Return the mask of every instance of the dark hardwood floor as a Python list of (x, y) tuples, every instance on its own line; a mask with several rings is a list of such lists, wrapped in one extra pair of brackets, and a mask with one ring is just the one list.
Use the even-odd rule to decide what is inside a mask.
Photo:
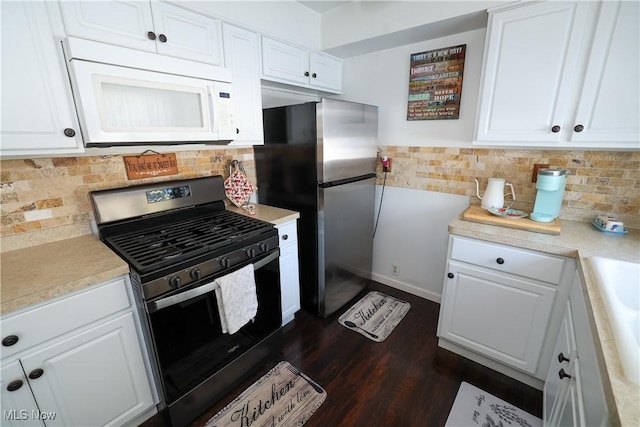
[[(371, 287), (411, 303), (411, 309), (389, 337), (381, 343), (377, 343), (340, 325), (337, 319), (357, 298), (331, 317), (322, 319), (303, 310), (296, 315), (296, 319), (284, 328), (285, 344), (282, 358), (298, 368), (319, 383), (327, 392), (326, 400), (304, 427), (346, 426), (351, 427), (404, 427), (443, 426), (462, 380), (472, 384), (538, 417), (542, 417), (542, 392), (437, 346), (436, 332), (439, 308), (438, 304), (380, 284), (372, 283)], [(191, 426), (202, 426), (216, 413), (279, 361), (275, 360), (244, 382), (197, 419)], [(163, 419), (158, 415), (144, 423), (144, 427), (165, 426)]]

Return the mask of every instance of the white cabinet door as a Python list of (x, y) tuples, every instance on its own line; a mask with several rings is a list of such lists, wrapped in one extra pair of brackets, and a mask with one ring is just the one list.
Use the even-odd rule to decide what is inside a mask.
[(149, 1), (143, 1), (111, 0), (107, 1), (65, 1), (58, 2), (63, 14), (66, 31), (68, 35), (152, 52), (156, 52), (155, 36), (150, 36), (154, 31), (154, 25)]
[(620, 2), (604, 1), (601, 6), (584, 82), (579, 98), (579, 104), (574, 124), (585, 128), (580, 132), (571, 132), (571, 140), (577, 142), (594, 142), (609, 141), (613, 143), (630, 142), (629, 148), (639, 148), (640, 134), (640, 62), (640, 3), (636, 1), (624, 1)]
[(237, 112), (236, 116), (237, 133), (232, 144), (264, 144), (262, 109), (262, 100), (260, 76), (260, 40), (259, 35), (253, 32), (224, 23), (223, 30), (225, 62), (232, 72)]
[(316, 88), (337, 93), (342, 93), (342, 61), (338, 59), (328, 55), (315, 52), (309, 52), (309, 58), (310, 78), (309, 82), (310, 86)]
[(323, 53), (314, 51), (262, 36), (262, 79), (333, 93), (342, 93), (342, 60)]
[(264, 78), (271, 80), (287, 83), (292, 83), (306, 86), (309, 82), (309, 51), (303, 48), (262, 36), (262, 73)]
[(47, 421), (47, 426), (57, 426), (122, 425), (154, 405), (144, 363), (141, 354), (133, 314), (129, 312), (102, 324), (24, 355), (20, 360), (27, 375), (40, 411), (57, 413), (55, 419)]
[(299, 266), (297, 236), (297, 224), (295, 220), (277, 226), (279, 236), (280, 256), (279, 260), (283, 325), (293, 320), (295, 313), (301, 309), (300, 299)]
[(102, 0), (104, 1), (61, 1), (60, 5), (68, 35), (141, 50), (218, 65), (223, 65), (221, 24), (219, 20), (204, 16), (169, 4), (153, 1)]
[(23, 371), (18, 360), (9, 363), (3, 362), (0, 372), (0, 405), (2, 412), (2, 425), (14, 427), (44, 425), (38, 416), (39, 412), (27, 379)]
[(438, 336), (511, 366), (535, 374), (544, 341), (556, 291), (554, 288), (519, 279), (514, 276), (493, 273), (488, 270), (450, 261), (447, 272), (453, 276), (445, 280), (438, 330)]
[(283, 325), (292, 320), (296, 312), (300, 310), (299, 268), (298, 265), (298, 249), (297, 244), (288, 246), (281, 249), (280, 260), (280, 271), (282, 300), (282, 311)]
[(179, 8), (165, 3), (153, 2), (152, 9), (154, 26), (157, 36), (157, 52), (161, 54), (198, 61), (220, 66), (224, 66), (222, 30), (221, 21)]
[(640, 13), (638, 1), (611, 1), (583, 2), (531, 2), (492, 12), (489, 19), (474, 139), (474, 144), (540, 147), (577, 148), (638, 148), (640, 137), (640, 101), (638, 96), (626, 96), (640, 92)]
[(59, 153), (78, 153), (83, 151), (83, 147), (80, 130), (60, 44), (53, 34), (62, 32), (60, 18), (56, 3), (42, 2), (10, 2), (0, 2), (2, 21), (1, 32), (3, 40), (1, 74), (2, 81), (0, 146), (2, 155), (54, 154)]
[(575, 391), (570, 390), (571, 386), (575, 389), (575, 379), (572, 383), (568, 378), (561, 378), (559, 373), (561, 369), (566, 373), (570, 375), (575, 374), (575, 365), (577, 358), (575, 338), (574, 330), (572, 320), (570, 303), (567, 300), (559, 334), (554, 348), (553, 357), (546, 379), (544, 386), (544, 400), (543, 404), (544, 410), (544, 419), (545, 425), (552, 426), (557, 425), (559, 417), (567, 417), (573, 415), (572, 402), (576, 395)]
[[(580, 275), (576, 273), (571, 287), (569, 300), (566, 305), (562, 327), (558, 336), (554, 353), (544, 387), (544, 426), (610, 426), (609, 415), (601, 378), (599, 365), (586, 305), (583, 293)], [(561, 374), (561, 369), (566, 375)]]
[(579, 390), (581, 394), (579, 402), (582, 406), (578, 413), (581, 417), (581, 424), (585, 426), (610, 426), (610, 418), (602, 380), (601, 368), (595, 348), (594, 337), (584, 294), (580, 275), (576, 274), (571, 290), (570, 297), (576, 345), (579, 362)]
[(560, 396), (557, 409), (558, 413), (549, 426), (576, 427), (588, 426), (588, 424), (584, 424), (582, 415), (582, 402), (580, 394), (579, 377), (579, 361), (577, 358), (572, 364), (565, 377), (562, 380), (566, 392)]
[(526, 6), (497, 12), (491, 16), (488, 28), (478, 108), (475, 140), (495, 142), (535, 142), (558, 143), (561, 138), (567, 109), (571, 94), (571, 82), (576, 77), (579, 49), (584, 37), (589, 37), (585, 32), (589, 2), (542, 2)]

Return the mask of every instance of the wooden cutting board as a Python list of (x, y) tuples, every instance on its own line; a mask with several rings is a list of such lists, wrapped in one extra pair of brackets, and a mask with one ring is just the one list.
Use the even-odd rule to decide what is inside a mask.
[(560, 224), (560, 220), (556, 218), (554, 221), (547, 223), (536, 222), (528, 218), (511, 219), (497, 216), (490, 213), (486, 210), (476, 205), (472, 205), (462, 214), (462, 219), (467, 221), (518, 229), (534, 232), (556, 235), (560, 234), (561, 229)]

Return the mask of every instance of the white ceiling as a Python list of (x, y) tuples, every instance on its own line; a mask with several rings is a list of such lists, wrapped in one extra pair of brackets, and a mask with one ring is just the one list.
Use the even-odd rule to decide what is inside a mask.
[(327, 11), (341, 6), (354, 0), (344, 1), (317, 0), (311, 1), (304, 1), (298, 0), (299, 3), (319, 13), (322, 13)]

